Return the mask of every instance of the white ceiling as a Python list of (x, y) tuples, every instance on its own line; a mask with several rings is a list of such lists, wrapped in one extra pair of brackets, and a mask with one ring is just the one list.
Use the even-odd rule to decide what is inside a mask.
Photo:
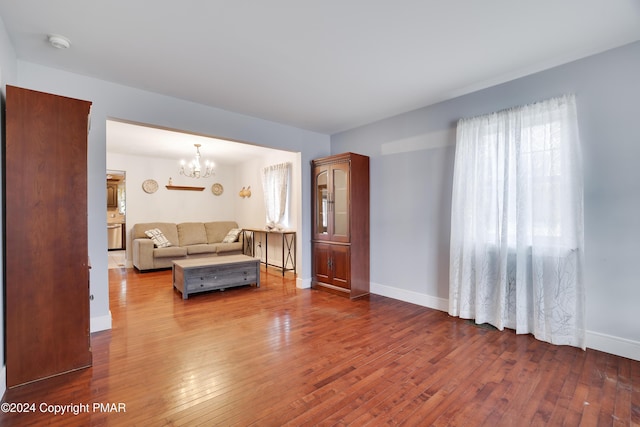
[(200, 144), (201, 159), (212, 161), (218, 165), (234, 165), (249, 160), (263, 157), (275, 150), (258, 146), (176, 131), (111, 120), (106, 123), (107, 152), (147, 157), (155, 157), (175, 160), (178, 165), (181, 159), (188, 163), (195, 157), (196, 149), (193, 144)]
[[(176, 1), (162, 0), (0, 0), (0, 13), (17, 54), (20, 59), (327, 134), (331, 134), (480, 89), (640, 39), (640, 0), (447, 0), (277, 0), (263, 1), (227, 0)], [(71, 39), (71, 49), (57, 51), (46, 43), (46, 34), (61, 34)]]

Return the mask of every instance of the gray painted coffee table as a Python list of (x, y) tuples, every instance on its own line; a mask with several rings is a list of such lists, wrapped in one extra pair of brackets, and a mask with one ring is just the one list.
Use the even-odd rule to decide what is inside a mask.
[(253, 284), (260, 287), (260, 260), (246, 255), (228, 255), (214, 257), (179, 260), (173, 261), (173, 286), (182, 293), (183, 299), (187, 299), (190, 294), (213, 290), (222, 290), (231, 287)]

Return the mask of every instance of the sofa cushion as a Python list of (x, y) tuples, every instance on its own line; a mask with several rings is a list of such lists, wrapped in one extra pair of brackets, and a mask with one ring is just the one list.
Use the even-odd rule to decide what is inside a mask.
[(156, 258), (177, 257), (183, 257), (187, 255), (187, 250), (183, 247), (174, 246), (163, 248), (155, 248), (152, 255)]
[(242, 229), (238, 228), (232, 228), (227, 234), (224, 238), (222, 242), (225, 243), (232, 243), (237, 241), (241, 232), (242, 232)]
[(242, 242), (235, 242), (233, 243), (220, 243), (215, 245), (217, 248), (217, 253), (220, 254), (230, 252), (237, 252), (241, 253), (242, 249)]
[(160, 229), (156, 228), (144, 231), (145, 233), (153, 242), (156, 247), (160, 248), (164, 248), (172, 246), (171, 242), (167, 239)]
[(179, 241), (178, 238), (177, 228), (175, 223), (155, 222), (150, 223), (139, 223), (134, 225), (131, 238), (133, 239), (142, 238), (148, 238), (145, 233), (146, 230), (157, 228), (161, 231), (173, 246), (177, 246)]
[(216, 245), (208, 244), (198, 244), (194, 245), (191, 245), (186, 247), (188, 255), (197, 254), (208, 254), (206, 253), (215, 254), (216, 252)]
[(218, 243), (222, 242), (224, 238), (227, 234), (232, 228), (238, 228), (238, 224), (234, 221), (217, 221), (213, 222), (208, 222), (204, 223), (205, 228), (207, 237), (207, 243)]
[(179, 240), (179, 246), (185, 246), (199, 244), (203, 244), (207, 243), (207, 236), (204, 224), (201, 222), (191, 222), (189, 223), (181, 223), (177, 225), (178, 236)]

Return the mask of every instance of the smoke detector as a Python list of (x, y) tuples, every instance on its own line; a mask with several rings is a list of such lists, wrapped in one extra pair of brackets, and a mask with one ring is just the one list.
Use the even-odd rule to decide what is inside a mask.
[(48, 40), (50, 44), (54, 47), (58, 49), (65, 49), (69, 48), (71, 43), (70, 42), (66, 37), (52, 34), (48, 36)]

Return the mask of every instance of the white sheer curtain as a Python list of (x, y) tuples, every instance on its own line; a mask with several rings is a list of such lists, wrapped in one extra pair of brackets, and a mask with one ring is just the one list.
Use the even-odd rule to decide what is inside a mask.
[(556, 344), (569, 345), (585, 348), (583, 261), (583, 188), (580, 147), (574, 95), (569, 95), (488, 115), (458, 121), (452, 207), (449, 314), (493, 325), (501, 330), (505, 328), (515, 329), (516, 333), (531, 333), (538, 339)]
[(288, 210), (289, 186), (291, 171), (291, 164), (290, 162), (270, 166), (263, 168), (262, 181), (266, 212), (266, 228), (273, 229), (285, 228), (287, 219)]

